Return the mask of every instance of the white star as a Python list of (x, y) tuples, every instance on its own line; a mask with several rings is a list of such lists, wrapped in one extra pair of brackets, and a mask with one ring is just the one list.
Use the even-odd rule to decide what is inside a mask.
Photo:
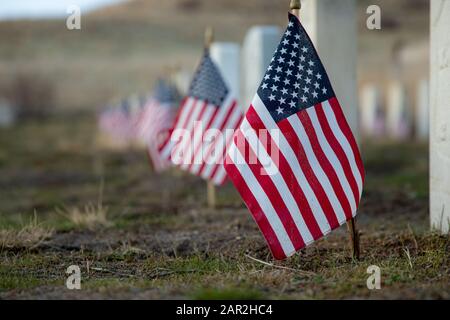
[(286, 72), (287, 75), (290, 76), (292, 75), (292, 70), (288, 69)]
[(320, 87), (319, 83), (317, 82), (315, 82), (314, 85), (316, 89), (319, 89)]
[(312, 75), (313, 73), (314, 72), (310, 69), (307, 70), (308, 75)]
[(298, 93), (297, 92), (293, 92), (292, 95), (293, 98), (298, 98)]
[(270, 102), (271, 101), (274, 101), (275, 99), (275, 97), (272, 93), (269, 97)]
[(322, 88), (322, 92), (323, 94), (327, 94), (327, 90), (324, 86), (324, 88)]
[(297, 73), (296, 77), (299, 81), (302, 77), (303, 76), (299, 73)]
[(295, 65), (294, 61), (290, 60), (288, 63), (290, 67), (291, 65), (291, 67)]
[(290, 53), (291, 57), (296, 57), (297, 55), (298, 54), (294, 51), (291, 51)]
[(280, 105), (281, 105), (285, 104), (286, 100), (286, 99), (281, 97), (279, 101)]
[(303, 89), (304, 93), (309, 93), (309, 89), (306, 85)]
[(307, 97), (306, 96), (302, 96), (301, 98), (302, 102), (305, 102), (303, 103), (307, 102)]
[(279, 64), (284, 63), (284, 61), (285, 61), (283, 57), (280, 56), (278, 60), (278, 62), (281, 63)]
[(318, 96), (318, 94), (315, 90), (312, 94), (314, 98), (317, 98)]
[(288, 27), (292, 27), (293, 26), (293, 22), (289, 22)]
[(295, 108), (296, 107), (296, 103), (292, 100), (289, 104), (291, 108)]
[(299, 66), (299, 70), (302, 71), (304, 71), (304, 67), (301, 63)]
[(322, 75), (319, 73), (317, 73), (316, 77), (318, 78), (316, 79), (320, 79), (318, 80), (322, 79)]
[(277, 91), (278, 89), (278, 87), (274, 85), (271, 87), (272, 92), (273, 91)]
[(299, 46), (299, 44), (297, 43), (293, 43), (293, 46), (296, 50)]
[(287, 49), (283, 47), (281, 50), (281, 54), (286, 54), (287, 53)]
[(308, 51), (308, 50), (305, 46), (303, 47), (302, 48), (302, 52), (307, 53)]
[[(272, 65), (269, 65), (268, 69), (270, 72), (273, 68)], [(272, 60), (274, 59), (273, 57)]]
[(282, 89), (282, 94), (285, 95), (289, 94), (288, 93), (288, 90), (285, 88)]
[(261, 87), (263, 89), (267, 89), (268, 85), (267, 83), (263, 83)]
[(278, 73), (282, 72), (282, 69), (279, 65), (276, 69), (277, 74)]
[(300, 87), (300, 85), (297, 81), (294, 85), (295, 90), (296, 89), (299, 89)]
[(276, 75), (273, 80), (275, 81), (273, 82), (279, 82), (280, 81), (280, 77)]
[(289, 29), (288, 32), (287, 30), (285, 34), (288, 36), (289, 36), (291, 35), (291, 31)]
[(302, 55), (300, 57), (301, 62), (305, 62), (306, 58)]
[(280, 107), (279, 106), (277, 110), (276, 108), (276, 110), (278, 114), (282, 114), (284, 111), (284, 109)]
[(268, 74), (266, 74), (264, 78), (265, 80), (269, 80), (270, 79), (270, 75)]
[(306, 78), (305, 81), (308, 85), (309, 84), (311, 83), (311, 79), (310, 78)]
[(294, 36), (296, 40), (299, 40), (300, 39), (300, 35), (296, 34)]
[(309, 64), (312, 68), (315, 64), (311, 59), (309, 62)]
[(290, 42), (286, 39), (285, 39), (282, 41), (283, 45), (288, 45), (289, 43)]
[(290, 80), (286, 78), (284, 81), (285, 86), (286, 85), (290, 85)]

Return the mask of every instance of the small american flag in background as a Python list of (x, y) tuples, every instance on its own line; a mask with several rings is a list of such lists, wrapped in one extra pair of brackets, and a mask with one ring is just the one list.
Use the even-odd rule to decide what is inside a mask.
[[(364, 170), (357, 145), (332, 88), (326, 72), (309, 37), (296, 16), (290, 14), (288, 27), (248, 111), (230, 146), (225, 165), (226, 171), (240, 193), (266, 239), (275, 258), (284, 259), (340, 226), (355, 215), (360, 201), (364, 179)], [(265, 139), (258, 133), (262, 130), (268, 132)]]
[(179, 95), (177, 89), (163, 80), (159, 80), (156, 85), (153, 93), (146, 103), (141, 114), (138, 125), (138, 139), (142, 141), (146, 144), (149, 156), (152, 162), (155, 171), (160, 172), (171, 166), (171, 162), (161, 157), (159, 150), (159, 146), (170, 136), (170, 130), (173, 125), (179, 101)]
[[(204, 55), (191, 84), (188, 95), (183, 101), (174, 128), (171, 138), (167, 139), (160, 149), (162, 156), (179, 165), (183, 169), (212, 182), (217, 185), (223, 184), (226, 180), (226, 174), (223, 164), (226, 148), (231, 141), (232, 133), (226, 140), (225, 129), (237, 129), (242, 119), (242, 112), (233, 94), (227, 86), (218, 68), (212, 60), (207, 49)], [(177, 129), (185, 129), (188, 134), (182, 137), (177, 137), (175, 133)], [(216, 135), (211, 129), (215, 129)]]
[(131, 139), (133, 130), (130, 121), (131, 116), (129, 103), (125, 98), (118, 106), (106, 108), (100, 115), (99, 120), (99, 126), (100, 130), (107, 134), (119, 142), (126, 142)]

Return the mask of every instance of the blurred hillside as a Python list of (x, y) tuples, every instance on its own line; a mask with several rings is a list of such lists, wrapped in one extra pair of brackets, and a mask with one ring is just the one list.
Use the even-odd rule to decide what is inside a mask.
[[(285, 25), (288, 1), (258, 0), (239, 1), (235, 0), (164, 0), (134, 0), (99, 10), (82, 17), (82, 31), (67, 31), (64, 20), (32, 21), (0, 21), (0, 96), (8, 96), (20, 101), (32, 101), (39, 106), (51, 104), (60, 108), (81, 108), (90, 109), (100, 107), (113, 98), (137, 92), (146, 93), (158, 75), (166, 72), (167, 68), (176, 66), (192, 70), (200, 54), (204, 27), (211, 24), (216, 30), (216, 39), (220, 41), (242, 41), (248, 28), (256, 24), (268, 24)], [(360, 58), (360, 78), (381, 78), (390, 73), (392, 68), (393, 49), (426, 41), (428, 33), (428, 0), (359, 0)], [(377, 3), (382, 9), (382, 31), (370, 31), (365, 28), (366, 6)], [(19, 88), (43, 88), (40, 90), (28, 89), (28, 91)], [(26, 99), (17, 95), (26, 94)]]

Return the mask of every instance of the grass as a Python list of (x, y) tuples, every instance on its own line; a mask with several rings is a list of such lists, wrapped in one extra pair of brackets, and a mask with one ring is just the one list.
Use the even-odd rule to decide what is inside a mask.
[[(87, 116), (80, 116), (69, 122), (56, 118), (36, 124), (31, 122), (3, 131), (0, 138), (5, 156), (0, 167), (0, 233), (4, 243), (0, 249), (0, 298), (140, 298), (245, 299), (268, 298), (272, 299), (427, 298), (449, 298), (450, 269), (449, 238), (428, 231), (427, 160), (425, 145), (410, 143), (400, 145), (391, 143), (364, 144), (363, 154), (368, 175), (358, 221), (361, 237), (362, 259), (358, 261), (352, 260), (346, 230), (342, 228), (285, 261), (274, 262), (255, 224), (231, 185), (218, 189), (218, 210), (204, 208), (206, 183), (196, 178), (173, 172), (157, 175), (150, 172), (145, 154), (137, 150), (112, 151), (100, 148), (90, 141), (95, 132), (94, 122)], [(66, 268), (74, 264), (79, 265), (82, 272), (82, 291), (70, 291), (65, 288)], [(381, 268), (382, 290), (371, 291), (366, 288), (367, 268), (374, 264)], [(64, 214), (58, 213), (58, 208), (76, 208), (63, 210)], [(20, 213), (36, 211), (36, 216)], [(20, 137), (20, 144), (10, 137)], [(86, 203), (95, 203), (86, 209)], [(269, 263), (264, 264), (251, 258)]]

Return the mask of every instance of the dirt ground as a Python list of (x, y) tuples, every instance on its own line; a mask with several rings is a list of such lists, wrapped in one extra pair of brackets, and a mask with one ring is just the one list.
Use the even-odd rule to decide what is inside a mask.
[[(257, 227), (231, 184), (217, 190), (218, 208), (214, 210), (206, 208), (205, 182), (175, 170), (159, 175), (151, 172), (145, 153), (140, 150), (110, 151), (95, 144), (95, 120), (85, 115), (74, 115), (42, 121), (24, 123), (15, 128), (0, 130), (0, 299), (132, 299), (215, 298), (334, 299), (384, 298), (391, 299), (450, 298), (450, 237), (428, 231), (428, 175), (427, 146), (419, 143), (364, 143), (362, 151), (367, 172), (367, 181), (358, 218), (361, 240), (362, 256), (360, 261), (354, 261), (351, 257), (348, 235), (345, 226), (282, 263), (273, 260)], [(65, 284), (68, 276), (65, 272), (70, 265), (79, 265), (82, 275), (81, 290), (68, 290)], [(367, 267), (377, 265), (381, 270), (381, 290), (369, 290), (366, 285)]]

